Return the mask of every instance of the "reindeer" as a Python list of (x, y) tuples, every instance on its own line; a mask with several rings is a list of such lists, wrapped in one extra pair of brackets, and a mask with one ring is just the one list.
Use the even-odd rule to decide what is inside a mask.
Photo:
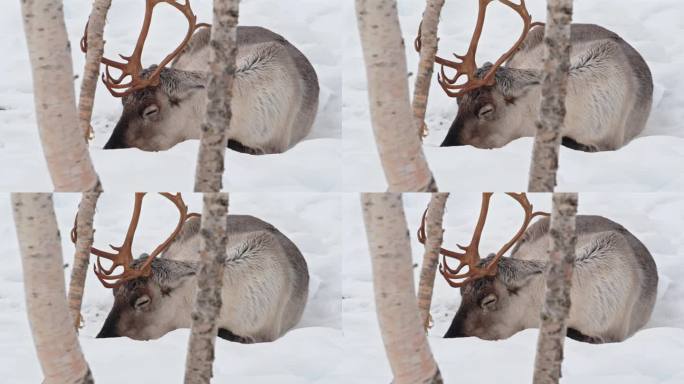
[[(455, 252), (441, 248), (440, 272), (450, 286), (460, 288), (462, 300), (459, 308), (444, 338), (475, 336), (488, 340), (506, 339), (521, 330), (539, 327), (545, 289), (545, 272), (548, 261), (547, 251), (550, 238), (548, 216), (528, 226), (534, 217), (548, 214), (534, 211), (525, 194), (509, 194), (523, 207), (525, 214), (523, 223), (515, 236), (496, 253), (480, 260), (479, 243), (492, 193), (483, 194), (480, 216), (469, 246), (460, 248), (465, 252)], [(567, 336), (576, 340), (591, 343), (619, 342), (631, 336), (648, 322), (656, 299), (658, 276), (655, 262), (646, 247), (624, 227), (604, 217), (579, 215), (576, 219), (577, 244), (575, 266), (570, 293), (571, 306), (567, 323)], [(459, 264), (456, 269), (448, 265), (446, 257), (458, 259)], [(425, 243), (424, 217), (418, 239)], [(511, 257), (501, 257), (512, 247)], [(461, 272), (467, 266), (467, 272)]]
[[(442, 65), (438, 79), (439, 83), (447, 95), (457, 99), (458, 113), (441, 145), (443, 147), (466, 145), (489, 149), (501, 147), (518, 138), (535, 136), (544, 74), (544, 28), (533, 28), (541, 23), (532, 23), (523, 0), (518, 4), (500, 0), (519, 14), (524, 22), (523, 32), (514, 46), (493, 64), (487, 63), (478, 69), (475, 57), (487, 7), (493, 0), (480, 0), (478, 19), (469, 49), (465, 56), (456, 56), (461, 61), (451, 61), (436, 56), (436, 62)], [(571, 47), (566, 102), (566, 114), (562, 129), (562, 144), (570, 148), (589, 152), (616, 150), (627, 144), (644, 130), (651, 109), (653, 90), (653, 82), (649, 66), (635, 49), (616, 34), (600, 26), (588, 24), (571, 24)], [(450, 78), (445, 71), (445, 67), (456, 69), (456, 74)], [(415, 47), (420, 50), (420, 33)], [(465, 83), (459, 80), (466, 75)]]
[[(170, 236), (151, 253), (133, 260), (131, 247), (141, 209), (144, 194), (140, 193), (136, 195), (134, 214), (122, 247), (112, 247), (116, 253), (105, 252), (92, 247), (91, 252), (98, 257), (94, 272), (106, 288), (113, 288), (114, 304), (97, 336), (103, 338), (126, 336), (138, 340), (156, 339), (173, 330), (191, 326), (199, 266), (200, 219), (197, 214), (189, 214), (180, 195), (162, 194), (178, 208), (180, 214), (177, 226)], [(309, 276), (306, 262), (296, 245), (273, 226), (252, 216), (229, 215), (227, 219), (228, 245), (221, 296), (223, 303), (218, 319), (218, 336), (227, 340), (243, 343), (270, 342), (280, 337), (299, 322), (307, 301)], [(101, 265), (100, 258), (111, 260), (113, 265), (108, 269)], [(123, 273), (114, 275), (114, 269), (123, 268)], [(75, 231), (71, 239), (75, 241)]]
[[(102, 62), (107, 67), (102, 80), (113, 96), (122, 98), (123, 112), (104, 149), (113, 149), (135, 147), (147, 151), (166, 150), (181, 142), (192, 139), (199, 139), (206, 109), (209, 75), (210, 25), (197, 23), (188, 0), (184, 6), (173, 0), (147, 0), (145, 21), (133, 54), (123, 63), (103, 58)], [(237, 45), (235, 77), (232, 87), (233, 95), (230, 107), (232, 111), (227, 146), (236, 151), (252, 154), (268, 154), (285, 152), (310, 133), (318, 109), (319, 87), (316, 72), (303, 53), (281, 36), (263, 27), (237, 27)], [(189, 27), (183, 42), (159, 64), (142, 70), (141, 58), (154, 8), (158, 3), (167, 3), (180, 11), (188, 19)], [(110, 74), (110, 67), (121, 71), (120, 77), (116, 78)], [(85, 35), (81, 44), (83, 52), (87, 50)], [(124, 83), (124, 79), (130, 77), (130, 82)], [(170, 68), (165, 66), (174, 60)]]

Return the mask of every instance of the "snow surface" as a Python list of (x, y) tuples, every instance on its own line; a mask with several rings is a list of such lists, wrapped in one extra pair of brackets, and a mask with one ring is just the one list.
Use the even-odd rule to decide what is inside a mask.
[[(230, 197), (230, 212), (234, 214), (251, 214), (273, 224), (297, 245), (307, 261), (311, 278), (309, 300), (300, 325), (273, 343), (246, 345), (218, 340), (215, 373), (216, 382), (247, 383), (318, 383), (341, 357), (343, 346), (341, 307), (342, 284), (341, 279), (342, 253), (341, 246), (341, 196), (332, 194), (250, 194), (232, 193)], [(85, 323), (79, 338), (97, 383), (116, 383), (127, 382), (144, 383), (177, 382), (182, 381), (189, 330), (176, 330), (155, 341), (141, 342), (126, 338), (94, 339), (114, 301), (111, 294), (89, 271), (86, 283), (83, 312)], [(0, 375), (2, 383), (38, 383), (42, 376), (35, 354), (25, 312), (21, 265), (8, 195), (0, 195), (0, 254), (5, 255), (0, 273)], [(134, 247), (134, 254), (147, 252), (162, 241), (175, 226), (178, 211), (161, 196), (148, 195), (145, 200)], [(106, 194), (100, 200), (96, 217), (96, 246), (102, 249), (109, 243), (120, 244), (131, 216), (133, 194)], [(67, 235), (71, 227), (80, 197), (74, 193), (54, 197), (62, 239), (65, 264), (71, 264), (73, 249)], [(201, 196), (183, 194), (190, 211), (201, 212)], [(69, 279), (71, 267), (65, 267), (65, 278)], [(127, 369), (113, 369), (114, 363), (123, 365)]]
[[(305, 54), (316, 69), (321, 87), (319, 112), (311, 134), (302, 142), (286, 153), (256, 157), (228, 150), (226, 155), (228, 172), (224, 178), (224, 189), (233, 191), (336, 191), (341, 181), (341, 70), (340, 9), (338, 1), (298, 0), (242, 0), (240, 6), (240, 25), (260, 25), (282, 35)], [(0, 187), (2, 191), (53, 189), (42, 152), (35, 120), (30, 67), (21, 18), (19, 1), (7, 1), (0, 15), (0, 50), (5, 53), (0, 67), (0, 164), (14, 164), (13, 168), (3, 167)], [(100, 83), (97, 91), (93, 119), (95, 138), (90, 144), (91, 155), (98, 173), (106, 190), (192, 190), (198, 146), (198, 140), (185, 142), (165, 152), (150, 153), (134, 149), (106, 151), (102, 150), (121, 113), (120, 99), (114, 99)], [(130, 54), (138, 37), (145, 7), (140, 0), (122, 0), (113, 2), (105, 32), (105, 56), (114, 59), (118, 53)], [(185, 33), (187, 21), (169, 6), (162, 4), (156, 10), (143, 58), (144, 66), (156, 63), (173, 50)], [(70, 0), (65, 2), (65, 19), (71, 43), (75, 75), (82, 74), (84, 56), (77, 47), (93, 2), (86, 0)], [(211, 0), (193, 0), (192, 4), (200, 22), (211, 22)], [(80, 79), (74, 85), (80, 90)]]
[[(358, 195), (246, 194), (231, 194), (231, 212), (253, 214), (275, 224), (298, 245), (308, 261), (312, 277), (310, 302), (300, 325), (275, 342), (253, 345), (218, 342), (215, 382), (259, 383), (388, 383), (391, 375), (385, 356), (374, 310), (371, 269)], [(622, 343), (591, 345), (567, 339), (563, 383), (681, 383), (684, 378), (684, 279), (684, 238), (680, 235), (684, 222), (684, 197), (676, 194), (614, 194), (585, 193), (580, 195), (580, 214), (599, 214), (621, 223), (644, 243), (653, 255), (659, 270), (658, 299), (651, 319), (646, 328)], [(435, 323), (428, 339), (447, 382), (484, 383), (530, 383), (537, 335), (537, 330), (525, 330), (506, 340), (494, 342), (474, 338), (442, 339), (460, 302), (460, 295), (438, 276), (435, 286), (432, 313)], [(188, 330), (176, 330), (155, 341), (140, 342), (124, 338), (99, 340), (94, 339), (111, 305), (111, 295), (89, 274), (83, 312), (87, 322), (79, 338), (98, 383), (117, 383), (134, 373), (141, 383), (176, 382), (182, 377)], [(6, 256), (0, 274), (0, 376), (10, 383), (37, 382), (41, 376), (26, 320), (20, 262), (7, 195), (0, 198), (0, 235), (0, 252)], [(128, 222), (132, 200), (130, 195), (104, 194), (96, 216), (97, 245), (102, 247), (108, 242), (117, 243)], [(458, 193), (449, 198), (445, 220), (445, 246), (449, 248), (469, 237), (476, 219), (480, 196), (476, 193)], [(496, 248), (510, 237), (520, 223), (520, 209), (509, 197), (495, 195), (482, 242), (483, 253)], [(136, 252), (141, 252), (158, 243), (174, 223), (175, 213), (162, 198), (150, 196), (143, 209)], [(429, 199), (428, 195), (406, 194), (404, 199), (416, 266), (421, 262), (422, 248), (414, 238), (421, 215)], [(71, 195), (56, 197), (57, 211), (62, 235), (71, 227), (78, 197)], [(529, 195), (536, 209), (548, 210), (551, 204), (547, 195)], [(201, 210), (198, 196), (185, 195), (191, 210)], [(70, 258), (73, 246), (63, 239), (65, 262)], [(112, 371), (111, 363), (114, 359), (130, 369)]]
[[(595, 214), (607, 217), (623, 225), (645, 244), (656, 261), (659, 274), (658, 298), (652, 317), (646, 328), (622, 343), (594, 345), (566, 339), (562, 383), (640, 383), (663, 383), (672, 384), (684, 382), (684, 366), (681, 362), (684, 355), (684, 266), (684, 238), (680, 235), (684, 223), (684, 197), (673, 194), (618, 194), (612, 195), (584, 193), (580, 195), (579, 214)], [(503, 341), (487, 341), (474, 338), (442, 339), (461, 301), (459, 291), (450, 287), (438, 274), (433, 297), (432, 314), (435, 323), (429, 335), (432, 350), (447, 383), (531, 383), (538, 330), (525, 330)], [(353, 353), (348, 354), (338, 369), (340, 382), (357, 383), (386, 383), (391, 381), (391, 372), (385, 357), (374, 310), (371, 268), (358, 195), (346, 195), (344, 203), (344, 268), (343, 277), (344, 303), (343, 307), (344, 329), (347, 346)], [(520, 207), (509, 197), (497, 194), (493, 199), (481, 244), (482, 253), (493, 252), (511, 238), (522, 220)], [(477, 218), (480, 204), (480, 193), (452, 193), (447, 204), (444, 247), (454, 249), (456, 243), (468, 242)], [(404, 194), (404, 204), (411, 237), (414, 263), (418, 267), (422, 261), (422, 247), (415, 238), (422, 214), (429, 200), (427, 194)], [(551, 198), (547, 195), (528, 195), (537, 210), (549, 211)], [(417, 283), (419, 270), (416, 266), (414, 277)]]
[[(573, 22), (599, 24), (619, 34), (640, 52), (650, 66), (655, 84), (654, 101), (650, 119), (644, 132), (624, 148), (616, 152), (584, 153), (562, 147), (558, 180), (559, 190), (574, 191), (627, 191), (631, 192), (680, 191), (684, 189), (683, 163), (684, 151), (684, 79), (680, 74), (684, 61), (684, 6), (680, 0), (605, 0), (601, 1), (575, 0)], [(499, 149), (486, 150), (469, 147), (439, 148), (457, 112), (456, 102), (444, 94), (435, 80), (431, 87), (426, 121), (431, 132), (424, 142), (424, 151), (441, 190), (477, 191), (488, 190), (526, 190), (533, 138), (520, 138)], [(373, 138), (369, 116), (366, 79), (358, 33), (352, 26), (356, 26), (352, 0), (344, 3), (344, 20), (352, 32), (345, 34), (343, 76), (344, 189), (350, 191), (385, 191), (386, 184)], [(477, 2), (446, 1), (439, 28), (439, 55), (448, 58), (454, 52), (464, 54), (476, 21)], [(492, 62), (513, 44), (519, 35), (521, 27), (520, 18), (500, 3), (490, 5), (477, 59), (477, 63)], [(424, 7), (424, 1), (399, 0), (399, 15), (406, 48), (409, 73), (416, 70), (419, 57), (412, 47)], [(527, 0), (526, 4), (535, 21), (544, 21), (546, 17), (545, 0)], [(414, 76), (408, 80), (413, 87)]]

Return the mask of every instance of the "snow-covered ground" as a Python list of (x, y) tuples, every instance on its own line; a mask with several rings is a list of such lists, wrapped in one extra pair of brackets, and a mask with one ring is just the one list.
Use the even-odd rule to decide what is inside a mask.
[[(300, 325), (275, 342), (253, 345), (244, 345), (218, 341), (215, 382), (256, 383), (387, 383), (391, 376), (384, 352), (374, 310), (371, 270), (358, 195), (231, 194), (231, 212), (253, 214), (272, 223), (293, 239), (306, 257), (312, 276), (310, 303)], [(579, 213), (602, 215), (622, 224), (646, 245), (657, 263), (659, 275), (658, 297), (652, 317), (646, 328), (622, 343), (591, 345), (567, 339), (563, 383), (645, 383), (676, 384), (684, 380), (681, 358), (684, 354), (684, 238), (680, 235), (684, 222), (684, 196), (673, 194), (585, 194), (580, 195)], [(432, 313), (435, 323), (428, 339), (447, 382), (488, 383), (531, 383), (537, 330), (525, 330), (506, 340), (494, 342), (473, 338), (441, 339), (459, 305), (460, 295), (437, 276)], [(90, 274), (88, 278), (84, 305), (85, 327), (81, 332), (80, 341), (98, 382), (115, 383), (135, 375), (139, 383), (176, 382), (182, 377), (188, 330), (177, 330), (155, 341), (139, 342), (128, 339), (94, 339), (112, 302), (110, 293)], [(5, 257), (0, 273), (0, 376), (9, 383), (38, 382), (41, 376), (26, 319), (20, 264), (8, 198), (0, 195), (0, 251)], [(96, 218), (96, 244), (118, 243), (128, 223), (132, 199), (130, 195), (104, 194)], [(445, 248), (468, 240), (478, 213), (480, 193), (459, 193), (452, 195), (447, 205)], [(163, 198), (151, 195), (146, 198), (135, 252), (143, 252), (158, 243), (174, 223), (176, 213)], [(496, 249), (510, 237), (520, 223), (520, 208), (507, 196), (495, 195), (482, 242), (483, 253)], [(404, 200), (412, 241), (414, 261), (420, 263), (422, 248), (414, 238), (421, 215), (429, 199), (428, 195), (406, 194)], [(62, 235), (71, 227), (78, 198), (72, 195), (56, 197), (57, 212)], [(529, 195), (537, 210), (550, 209), (549, 195)], [(192, 211), (201, 210), (200, 198), (188, 194), (184, 196)], [(63, 237), (65, 264), (69, 261), (73, 246)], [(111, 361), (121, 362), (128, 369), (112, 370)]]
[[(684, 224), (684, 196), (671, 194), (594, 194), (584, 193), (580, 195), (579, 214), (599, 214), (622, 224), (644, 243), (655, 259), (659, 274), (658, 298), (652, 317), (646, 328), (624, 342), (611, 344), (593, 345), (567, 339), (562, 383), (592, 384), (596, 383), (673, 384), (684, 382), (684, 366), (681, 362), (684, 351), (684, 242), (680, 231)], [(344, 205), (344, 258), (343, 281), (344, 300), (343, 311), (345, 339), (349, 350), (338, 369), (340, 382), (355, 383), (388, 383), (391, 379), (391, 373), (385, 357), (374, 310), (371, 269), (358, 195), (346, 195)], [(459, 291), (448, 286), (438, 273), (433, 299), (432, 314), (435, 324), (429, 335), (429, 341), (446, 383), (531, 383), (538, 330), (526, 330), (504, 341), (486, 341), (474, 338), (442, 339), (460, 303)], [(454, 249), (456, 243), (467, 243), (472, 233), (480, 206), (480, 193), (457, 193), (450, 196), (445, 217), (445, 248)], [(520, 207), (509, 197), (497, 194), (493, 199), (481, 245), (482, 253), (493, 252), (509, 239), (519, 227), (522, 217)], [(429, 200), (426, 194), (405, 194), (404, 204), (412, 242), (414, 263), (421, 265), (423, 247), (414, 239), (421, 216)], [(550, 210), (550, 195), (529, 195), (536, 210)], [(415, 268), (415, 282), (420, 269)]]
[[(245, 194), (235, 193), (230, 196), (230, 212), (236, 214), (250, 214), (269, 222), (278, 228), (298, 246), (307, 261), (311, 278), (309, 300), (303, 318), (297, 327), (275, 342), (249, 345), (218, 341), (215, 374), (216, 382), (247, 383), (306, 383), (325, 382), (322, 378), (335, 367), (343, 352), (341, 301), (342, 291), (341, 270), (342, 266), (341, 231), (342, 213), (341, 196), (333, 194)], [(108, 339), (94, 339), (113, 303), (112, 294), (89, 272), (86, 283), (83, 311), (85, 326), (81, 331), (79, 339), (98, 383), (115, 383), (128, 382), (143, 383), (180, 382), (183, 376), (188, 330), (177, 330), (156, 341), (140, 342), (126, 338)], [(25, 311), (21, 267), (8, 194), (2, 194), (0, 200), (0, 254), (4, 255), (0, 276), (0, 375), (2, 383), (38, 383), (42, 376), (34, 351)], [(145, 198), (134, 250), (135, 254), (148, 251), (163, 240), (173, 228), (177, 219), (177, 210), (162, 197), (150, 195)], [(96, 219), (96, 246), (104, 250), (108, 243), (119, 244), (123, 239), (130, 217), (133, 199), (132, 194), (104, 194), (98, 204)], [(73, 249), (67, 235), (73, 223), (79, 195), (56, 195), (55, 202), (62, 240), (65, 264), (71, 264)], [(185, 193), (184, 198), (191, 211), (201, 212), (201, 197)], [(64, 272), (68, 280), (70, 266)]]
[[(227, 172), (223, 186), (230, 191), (335, 191), (341, 183), (340, 143), (341, 139), (341, 30), (340, 2), (312, 0), (242, 0), (240, 6), (240, 25), (260, 25), (282, 35), (303, 52), (316, 69), (321, 87), (319, 112), (311, 134), (294, 148), (283, 154), (258, 157), (227, 151)], [(7, 1), (0, 15), (0, 49), (4, 54), (0, 66), (0, 164), (4, 164), (0, 181), (0, 191), (53, 189), (42, 153), (35, 121), (30, 67), (21, 20), (20, 2)], [(150, 153), (134, 149), (107, 151), (102, 150), (121, 113), (120, 100), (112, 97), (100, 82), (98, 87), (93, 118), (95, 138), (90, 145), (91, 155), (104, 186), (108, 191), (153, 190), (192, 190), (198, 145), (196, 140), (183, 143), (166, 152)], [(129, 55), (135, 46), (144, 14), (144, 2), (137, 0), (113, 1), (105, 31), (106, 46), (105, 55), (114, 60), (119, 53)], [(174, 49), (186, 31), (187, 21), (169, 6), (163, 4), (157, 7), (143, 57), (143, 64), (147, 66), (157, 62)], [(65, 19), (72, 47), (75, 75), (82, 74), (84, 58), (78, 47), (92, 2), (87, 0), (65, 1)], [(192, 4), (200, 22), (211, 22), (211, 0), (193, 0)], [(80, 89), (80, 79), (74, 85)]]
[[(603, 1), (575, 0), (573, 21), (580, 23), (593, 23), (601, 25), (617, 33), (638, 50), (649, 64), (655, 83), (654, 101), (650, 120), (641, 136), (619, 151), (590, 154), (562, 148), (558, 181), (560, 190), (581, 191), (680, 191), (684, 189), (683, 165), (684, 147), (684, 80), (679, 72), (684, 62), (684, 4), (678, 0), (607, 0)], [(501, 149), (485, 150), (468, 147), (439, 148), (456, 114), (457, 108), (455, 100), (447, 97), (434, 80), (430, 93), (427, 117), (430, 134), (425, 140), (424, 151), (441, 190), (526, 190), (533, 138), (520, 138)], [(386, 185), (374, 142), (369, 118), (366, 79), (352, 1), (347, 1), (344, 7), (344, 24), (351, 26), (344, 40), (343, 88), (344, 186), (347, 191), (385, 191)], [(441, 57), (451, 57), (452, 52), (465, 53), (475, 24), (477, 8), (477, 1), (447, 1), (443, 10), (439, 29)], [(494, 61), (513, 44), (519, 35), (521, 27), (520, 17), (496, 1), (489, 9), (482, 40), (479, 47), (477, 62)], [(410, 73), (417, 69), (418, 55), (412, 48), (425, 2), (410, 0), (399, 0), (399, 13)], [(546, 17), (545, 0), (528, 0), (526, 3), (535, 21), (544, 21)], [(408, 80), (412, 87), (414, 79), (412, 75)]]

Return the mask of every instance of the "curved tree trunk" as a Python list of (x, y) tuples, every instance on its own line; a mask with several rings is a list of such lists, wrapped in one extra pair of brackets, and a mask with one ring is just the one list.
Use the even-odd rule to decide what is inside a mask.
[(390, 192), (437, 192), (437, 186), (426, 160), (419, 137), (416, 133), (415, 119), (412, 113), (407, 80), (407, 69), (404, 46), (401, 33), (395, 0), (356, 0), (356, 14), (364, 56), (368, 83), (369, 105), (376, 143)]
[(72, 324), (66, 297), (60, 237), (53, 206), (51, 194), (23, 194), (12, 194), (13, 213), (22, 261), (24, 285), (28, 317), (36, 350), (45, 379), (45, 384), (82, 383), (92, 383), (93, 381), (88, 365), (81, 351), (76, 332)]
[(536, 123), (537, 131), (534, 142), (528, 190), (532, 192), (553, 192), (557, 182), (558, 157), (562, 138), (562, 128), (566, 113), (565, 101), (570, 64), (570, 37), (573, 0), (548, 0), (547, 9), (547, 20), (545, 28), (545, 46), (544, 77), (539, 119)]
[(220, 312), (222, 304), (221, 294), (226, 257), (227, 233), (228, 193), (205, 193), (203, 199), (203, 212), (201, 220), (200, 241), (200, 268), (197, 281), (198, 283), (194, 309), (192, 315), (191, 332), (186, 362), (185, 384), (209, 383), (213, 375), (212, 368), (214, 357), (214, 345), (217, 332), (216, 321)]
[(62, 0), (22, 0), (22, 14), (32, 70), (34, 89), (34, 100), (37, 118), (37, 123), (44, 153), (52, 180), (56, 191), (77, 192), (91, 191), (99, 188), (99, 181), (90, 158), (86, 142), (80, 129), (74, 94), (74, 76), (69, 43), (64, 21)]
[(546, 274), (546, 286), (545, 299), (541, 314), (541, 324), (538, 341), (533, 382), (537, 384), (553, 384), (558, 383), (561, 373), (561, 366), (563, 358), (563, 346), (567, 330), (566, 321), (571, 307), (570, 294), (575, 257), (576, 235), (575, 220), (579, 196), (575, 193), (553, 193), (553, 209), (550, 226), (551, 242), (549, 246), (549, 264)]
[(80, 328), (81, 318), (81, 310), (84, 287), (89, 265), (90, 252), (94, 238), (93, 221), (100, 192), (87, 192), (83, 194), (78, 209), (76, 227), (76, 239), (74, 259), (69, 286), (68, 299), (69, 309), (71, 313), (75, 329)]
[(426, 219), (426, 235), (425, 248), (420, 276), (418, 291), (418, 304), (421, 320), (426, 332), (431, 326), (431, 321), (430, 310), (435, 277), (439, 258), (439, 253), (443, 240), (443, 219), (445, 206), (450, 193), (433, 193), (428, 207)]
[(209, 80), (207, 96), (207, 109), (204, 123), (201, 128), (200, 146), (196, 171), (195, 192), (219, 192), (222, 188), (222, 180), (225, 167), (224, 163), (230, 123), (232, 117), (231, 102), (235, 72), (235, 63), (237, 50), (236, 33), (236, 27), (238, 22), (239, 0), (214, 0), (213, 13), (213, 26), (211, 31), (209, 73)]
[(444, 0), (427, 0), (425, 9), (421, 25), (421, 41), (420, 60), (415, 83), (412, 108), (418, 127), (418, 131), (421, 138), (427, 136), (428, 129), (425, 121), (425, 117), (429, 93), (430, 85), (432, 79), (435, 60), (438, 48), (438, 40), (437, 35), (439, 19)]
[(84, 135), (86, 141), (90, 138), (93, 132), (91, 124), (92, 112), (94, 103), (95, 93), (99, 76), (100, 63), (104, 50), (104, 42), (103, 37), (106, 20), (106, 16), (111, 5), (111, 0), (94, 0), (86, 31), (87, 35), (88, 48), (86, 54), (86, 60), (83, 73), (83, 77), (79, 99), (79, 120), (80, 128)]
[(364, 219), (372, 263), (376, 310), (386, 353), (392, 369), (395, 384), (442, 383), (440, 372), (431, 352), (424, 330), (421, 325), (414, 288), (410, 242), (401, 194), (385, 193), (381, 194), (361, 194)]

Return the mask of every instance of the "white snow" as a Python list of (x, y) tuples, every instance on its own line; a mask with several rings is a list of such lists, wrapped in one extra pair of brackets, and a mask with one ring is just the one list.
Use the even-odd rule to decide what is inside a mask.
[[(340, 245), (342, 212), (341, 196), (333, 194), (252, 194), (232, 193), (230, 197), (230, 212), (234, 214), (251, 214), (273, 224), (297, 245), (307, 261), (311, 278), (309, 299), (303, 318), (297, 327), (275, 342), (251, 345), (243, 345), (218, 339), (215, 369), (216, 382), (255, 383), (277, 382), (292, 383), (317, 383), (336, 363), (341, 356), (343, 347), (341, 304), (342, 284), (341, 280), (342, 254)], [(87, 277), (82, 315), (85, 319), (85, 327), (81, 330), (79, 338), (97, 383), (133, 382), (140, 383), (179, 382), (183, 375), (189, 330), (176, 330), (156, 341), (140, 342), (126, 338), (94, 339), (113, 303), (112, 294), (89, 272)], [(3, 383), (21, 383), (40, 382), (42, 375), (34, 350), (25, 310), (21, 265), (8, 195), (0, 195), (0, 253), (5, 255), (0, 273), (0, 375)], [(178, 211), (162, 197), (149, 194), (145, 199), (134, 248), (134, 254), (147, 252), (162, 241), (175, 226)], [(107, 243), (120, 244), (130, 219), (133, 199), (132, 194), (104, 194), (99, 202), (96, 217), (96, 246), (104, 250)], [(55, 204), (62, 237), (64, 262), (71, 265), (73, 249), (67, 235), (72, 225), (79, 198), (76, 194), (56, 195)], [(201, 196), (184, 193), (184, 198), (191, 211), (201, 212)], [(70, 276), (70, 267), (66, 267), (65, 278)]]
[[(646, 245), (656, 262), (659, 274), (658, 299), (651, 319), (646, 328), (622, 343), (594, 345), (566, 339), (562, 383), (681, 383), (684, 378), (684, 366), (680, 363), (684, 352), (684, 260), (684, 238), (680, 235), (684, 223), (684, 197), (673, 194), (617, 194), (613, 195), (584, 193), (580, 195), (579, 214), (599, 214), (622, 224)], [(503, 341), (486, 341), (475, 338), (445, 339), (440, 337), (446, 332), (460, 303), (460, 291), (448, 286), (439, 273), (436, 280), (431, 313), (435, 323), (429, 334), (431, 347), (446, 383), (531, 383), (538, 330), (525, 330)], [(371, 269), (358, 195), (346, 195), (344, 204), (345, 220), (343, 243), (345, 251), (343, 281), (344, 301), (343, 310), (345, 338), (351, 351), (338, 369), (349, 383), (388, 383), (391, 379), (391, 373), (385, 357), (374, 310)], [(509, 197), (497, 194), (493, 198), (480, 249), (484, 253), (493, 252), (511, 238), (521, 223), (521, 208)], [(453, 193), (448, 201), (445, 219), (445, 248), (454, 249), (456, 243), (467, 243), (477, 219), (480, 203), (480, 193)], [(414, 263), (420, 266), (423, 246), (414, 238), (430, 196), (423, 194), (404, 194), (404, 204), (411, 237)], [(550, 197), (542, 195), (528, 195), (536, 210), (550, 210)], [(414, 277), (417, 285), (419, 268), (414, 268)]]
[[(607, 0), (603, 1), (575, 0), (573, 22), (599, 24), (619, 34), (640, 52), (650, 66), (655, 84), (654, 100), (650, 120), (642, 134), (621, 150), (594, 154), (575, 151), (562, 147), (558, 178), (559, 190), (574, 191), (681, 191), (684, 187), (682, 160), (684, 153), (684, 79), (680, 74), (684, 61), (684, 8), (680, 0)], [(427, 117), (430, 132), (424, 143), (424, 151), (441, 190), (475, 191), (490, 190), (526, 190), (533, 138), (518, 139), (501, 149), (485, 150), (468, 147), (439, 148), (457, 112), (456, 102), (445, 95), (435, 80), (431, 86)], [(347, 1), (344, 8), (344, 18), (350, 26), (350, 33), (345, 34), (343, 76), (344, 188), (348, 191), (385, 191), (386, 185), (374, 141), (369, 117), (366, 78), (352, 1)], [(477, 8), (477, 1), (446, 1), (439, 26), (439, 56), (450, 58), (452, 52), (465, 54), (475, 24)], [(477, 63), (493, 62), (514, 43), (521, 31), (521, 17), (496, 2), (490, 6), (477, 58)], [(425, 3), (421, 1), (399, 0), (399, 13), (410, 73), (417, 69), (418, 55), (412, 48)], [(535, 21), (544, 21), (546, 17), (545, 0), (527, 0), (527, 6)], [(412, 89), (414, 76), (408, 78)]]
[[(243, 0), (240, 6), (240, 25), (260, 25), (282, 35), (306, 55), (317, 71), (321, 88), (319, 112), (311, 134), (294, 148), (286, 153), (256, 157), (228, 150), (226, 155), (228, 172), (224, 178), (224, 188), (233, 191), (333, 191), (339, 189), (341, 169), (340, 143), (341, 139), (341, 47), (340, 39), (341, 19), (338, 3), (334, 1), (300, 0)], [(21, 19), (20, 2), (9, 1), (0, 14), (0, 50), (5, 53), (0, 65), (0, 163), (15, 165), (3, 168), (0, 180), (0, 190), (53, 190), (42, 153), (36, 126), (33, 102), (31, 73)], [(90, 151), (97, 171), (106, 190), (192, 190), (198, 146), (198, 140), (186, 142), (164, 152), (151, 153), (133, 149), (106, 151), (102, 149), (121, 113), (120, 100), (112, 97), (100, 82), (97, 92), (93, 118), (95, 138), (90, 144)], [(138, 0), (113, 1), (105, 31), (105, 56), (116, 60), (118, 53), (129, 55), (135, 46), (144, 14), (144, 3)], [(163, 4), (157, 7), (143, 57), (144, 66), (158, 62), (176, 47), (187, 28), (187, 21), (169, 6)], [(84, 56), (78, 47), (92, 2), (87, 0), (65, 1), (65, 19), (71, 43), (75, 75), (82, 74)], [(199, 21), (212, 23), (211, 0), (193, 0), (192, 4)], [(77, 79), (74, 83), (78, 93), (81, 81)]]

